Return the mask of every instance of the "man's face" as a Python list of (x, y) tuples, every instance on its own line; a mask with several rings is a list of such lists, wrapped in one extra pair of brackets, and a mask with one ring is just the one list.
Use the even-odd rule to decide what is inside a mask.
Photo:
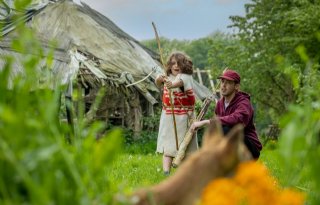
[(221, 95), (225, 97), (231, 96), (232, 95), (236, 92), (238, 88), (237, 89), (237, 84), (233, 81), (224, 79), (220, 79), (221, 83), (220, 90)]

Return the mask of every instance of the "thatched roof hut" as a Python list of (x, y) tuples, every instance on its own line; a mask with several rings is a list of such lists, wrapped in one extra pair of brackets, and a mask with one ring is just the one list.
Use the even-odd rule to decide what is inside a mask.
[[(54, 39), (57, 43), (54, 52), (54, 61), (51, 69), (52, 73), (55, 77), (55, 82), (61, 84), (65, 84), (76, 81), (85, 90), (83, 95), (87, 105), (92, 104), (99, 88), (106, 87), (106, 92), (101, 104), (96, 114), (96, 118), (106, 120), (112, 120), (116, 123), (120, 123), (136, 131), (141, 131), (141, 122), (142, 116), (152, 115), (154, 106), (158, 104), (159, 99), (159, 91), (153, 81), (158, 74), (163, 72), (159, 62), (159, 56), (155, 53), (145, 47), (118, 27), (109, 19), (82, 2), (81, 6), (71, 1), (65, 0), (55, 1), (43, 0), (31, 5), (22, 18), (14, 20), (17, 21), (24, 21), (35, 33), (45, 51), (51, 49), (50, 42)], [(14, 56), (15, 60), (14, 67), (12, 75), (19, 72), (23, 72), (22, 60), (24, 53), (20, 51), (14, 50), (10, 47), (12, 39), (19, 38), (19, 34), (15, 30), (15, 22), (11, 21), (10, 17), (14, 11), (2, 6), (1, 13), (4, 17), (1, 20), (4, 26), (2, 30), (2, 38), (0, 44), (0, 55), (7, 54)], [(196, 93), (198, 97), (202, 99), (210, 94), (209, 90), (197, 84)], [(140, 83), (128, 87), (126, 86), (144, 78), (149, 75), (150, 76)], [(4, 59), (0, 59), (0, 70), (4, 63)], [(13, 1), (6, 0), (8, 8)], [(38, 67), (45, 66), (45, 61), (44, 63)]]

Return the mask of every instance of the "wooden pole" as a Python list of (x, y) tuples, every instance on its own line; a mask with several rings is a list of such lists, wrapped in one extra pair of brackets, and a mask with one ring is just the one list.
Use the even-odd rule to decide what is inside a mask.
[(211, 71), (210, 70), (206, 70), (209, 78), (210, 85), (213, 91), (215, 88), (215, 86), (211, 75)]
[(65, 103), (66, 107), (67, 121), (70, 128), (70, 132), (68, 133), (66, 137), (66, 141), (70, 144), (71, 144), (73, 140), (71, 139), (73, 138), (75, 134), (74, 123), (73, 103), (72, 96), (73, 89), (72, 80), (69, 80), (67, 89), (65, 93)]
[[(195, 132), (192, 132), (190, 128), (191, 127), (189, 127), (181, 143), (177, 154), (173, 161), (173, 167), (178, 167), (181, 163), (185, 156), (186, 151), (191, 141), (195, 134)], [(195, 121), (199, 121), (203, 120), (204, 117), (207, 112), (210, 105), (214, 98), (214, 95), (211, 96), (206, 98), (198, 115), (197, 116)]]
[[(177, 154), (173, 161), (173, 165), (174, 167), (178, 167), (181, 163), (185, 156), (185, 153), (187, 149), (189, 144), (191, 141), (195, 133), (190, 130), (190, 126), (181, 143)], [(202, 107), (196, 119), (196, 121), (200, 121), (203, 120), (204, 115), (206, 114), (211, 103), (214, 99), (215, 100), (217, 104), (217, 100), (218, 102), (217, 94), (216, 90), (219, 89), (220, 83), (218, 83), (217, 86), (217, 88), (213, 87), (213, 92), (211, 96), (207, 98), (206, 99), (202, 105)], [(224, 72), (229, 69), (227, 68), (225, 68), (223, 72)]]
[[(178, 141), (177, 130), (175, 117), (174, 110), (174, 100), (172, 98), (172, 92), (169, 88), (168, 90), (169, 96), (171, 109), (173, 121), (174, 126), (174, 130), (176, 146), (176, 150), (180, 149), (179, 148)], [(161, 63), (163, 67), (164, 69), (165, 67), (165, 66), (163, 58), (162, 51), (160, 43), (160, 38), (159, 38), (157, 30), (155, 25), (153, 21), (152, 23), (152, 27), (153, 26), (157, 42), (158, 46), (159, 52)], [(166, 74), (166, 71), (165, 72)]]
[(200, 70), (199, 68), (196, 69), (197, 73), (197, 74), (199, 81), (200, 84), (203, 85), (203, 83)]

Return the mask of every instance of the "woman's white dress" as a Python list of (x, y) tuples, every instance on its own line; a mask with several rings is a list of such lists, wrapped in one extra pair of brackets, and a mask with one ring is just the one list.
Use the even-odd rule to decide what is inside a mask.
[[(177, 131), (178, 141), (178, 146), (181, 143), (186, 133), (190, 123), (190, 119), (194, 117), (194, 113), (195, 97), (193, 89), (193, 80), (192, 75), (184, 74), (179, 74), (176, 76), (170, 75), (168, 80), (175, 81), (183, 80), (183, 88), (175, 88), (171, 89), (171, 96), (174, 101), (174, 111)], [(168, 89), (165, 86), (162, 99), (163, 105), (160, 121), (158, 137), (157, 142), (157, 153), (163, 153), (167, 156), (175, 157), (177, 153), (175, 136), (173, 118)], [(198, 149), (197, 138), (196, 133), (186, 150), (186, 154), (189, 154), (194, 151)]]

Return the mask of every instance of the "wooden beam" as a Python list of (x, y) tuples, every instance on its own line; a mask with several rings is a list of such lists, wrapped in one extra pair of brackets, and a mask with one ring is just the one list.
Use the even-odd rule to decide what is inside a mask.
[(201, 76), (200, 69), (198, 68), (196, 68), (197, 74), (199, 81), (200, 84), (203, 85), (202, 77)]
[(207, 73), (209, 78), (210, 85), (213, 91), (214, 89), (215, 91), (215, 87), (214, 82), (212, 78), (210, 70), (206, 70)]

